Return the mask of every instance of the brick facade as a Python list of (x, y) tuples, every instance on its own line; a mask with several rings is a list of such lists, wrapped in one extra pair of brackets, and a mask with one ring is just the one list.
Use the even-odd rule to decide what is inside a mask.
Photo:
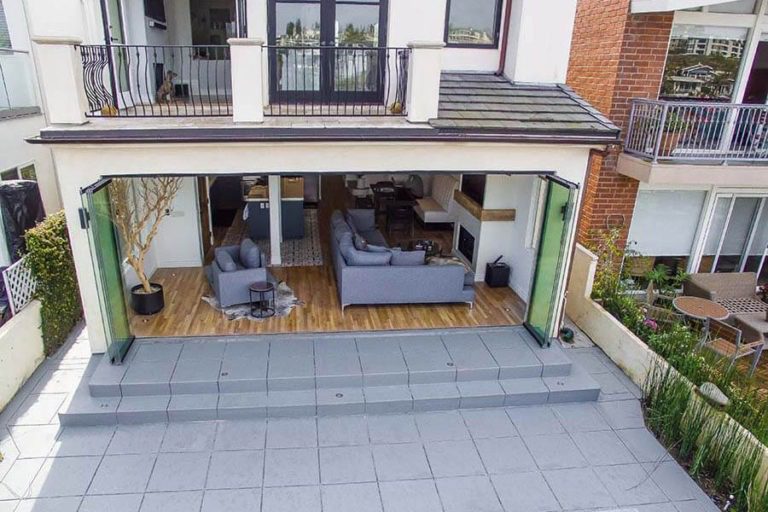
[[(632, 98), (657, 98), (660, 89), (674, 13), (660, 13), (636, 15), (630, 14), (630, 0), (579, 0), (576, 15), (567, 81), (577, 92), (624, 130), (628, 124)], [(580, 215), (578, 238), (580, 243), (589, 243), (607, 229), (617, 227), (622, 230), (622, 243), (626, 242), (637, 195), (638, 182), (617, 173), (616, 168), (620, 148), (614, 147), (603, 153), (593, 153)]]

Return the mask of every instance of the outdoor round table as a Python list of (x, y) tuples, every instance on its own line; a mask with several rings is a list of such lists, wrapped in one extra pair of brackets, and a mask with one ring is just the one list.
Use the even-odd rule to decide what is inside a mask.
[(250, 310), (251, 317), (259, 318), (267, 318), (275, 315), (275, 287), (271, 282), (263, 281), (252, 283), (249, 288)]
[(730, 313), (725, 307), (713, 301), (699, 297), (687, 296), (683, 296), (673, 299), (673, 305), (676, 310), (689, 317), (699, 320), (704, 320), (708, 318), (713, 318), (717, 320), (723, 320), (727, 319)]

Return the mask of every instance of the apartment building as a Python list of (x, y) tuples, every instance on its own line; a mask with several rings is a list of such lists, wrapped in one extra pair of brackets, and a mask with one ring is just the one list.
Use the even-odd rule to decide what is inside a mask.
[(757, 272), (759, 285), (768, 281), (765, 259), (768, 242), (768, 183), (766, 179), (766, 102), (768, 98), (768, 20), (765, 1), (747, 0), (726, 2), (633, 0), (608, 2), (581, 0), (577, 10), (568, 81), (576, 91), (599, 108), (622, 129), (623, 145), (594, 158), (585, 195), (579, 234), (581, 242), (593, 241), (600, 231), (617, 227), (632, 254), (629, 270), (639, 277), (661, 262), (675, 271), (702, 272)]

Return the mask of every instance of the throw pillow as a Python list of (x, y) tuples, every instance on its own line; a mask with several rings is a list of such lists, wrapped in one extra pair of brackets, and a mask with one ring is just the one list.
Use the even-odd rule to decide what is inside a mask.
[(344, 222), (332, 228), (337, 241), (340, 241), (346, 233), (347, 234), (352, 235), (352, 230), (346, 222)]
[(347, 213), (348, 221), (356, 231), (365, 232), (376, 230), (375, 212), (371, 209), (350, 209)]
[(338, 210), (336, 210), (332, 213), (331, 218), (331, 224), (334, 228), (341, 224), (347, 223), (342, 212)]
[(420, 266), (425, 264), (425, 251), (421, 250), (422, 251), (395, 251), (391, 252), (392, 256), (391, 265), (396, 266)]
[(388, 252), (379, 253), (356, 250), (353, 245), (345, 245), (340, 248), (348, 266), (386, 266), (390, 264), (392, 254)]
[(355, 223), (353, 218), (349, 212), (345, 213), (345, 218), (346, 222), (352, 231), (353, 233), (357, 233), (359, 231)]
[(360, 235), (359, 234), (355, 234), (353, 240), (354, 245), (355, 249), (356, 249), (360, 251), (367, 251), (369, 247), (369, 246), (366, 240)]
[(230, 254), (224, 250), (217, 250), (215, 253), (215, 260), (220, 269), (224, 272), (231, 272), (237, 270), (237, 266), (234, 260)]
[(241, 266), (242, 265), (247, 268), (261, 268), (261, 252), (258, 246), (250, 239), (247, 238), (241, 242), (239, 254)]

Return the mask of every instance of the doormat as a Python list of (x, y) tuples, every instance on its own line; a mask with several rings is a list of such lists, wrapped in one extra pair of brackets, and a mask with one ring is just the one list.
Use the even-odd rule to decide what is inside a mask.
[[(305, 235), (302, 239), (284, 240), (281, 246), (281, 267), (293, 267), (322, 266), (324, 262), (319, 230), (318, 213), (317, 209), (305, 208), (304, 213)], [(233, 245), (239, 245), (241, 241), (247, 237), (247, 223), (242, 220), (242, 210), (239, 210), (233, 224), (226, 233), (222, 242), (222, 246)], [(265, 255), (267, 260), (270, 261), (271, 247), (270, 240), (256, 240), (257, 244)]]
[(215, 296), (202, 296), (201, 299), (215, 309), (225, 314), (229, 320), (249, 319), (255, 321), (263, 321), (272, 318), (287, 317), (295, 307), (304, 305), (304, 302), (298, 299), (291, 288), (285, 282), (281, 282), (276, 286), (275, 297), (275, 314), (271, 317), (263, 318), (257, 318), (250, 315), (250, 304), (243, 304), (235, 305), (223, 308), (219, 306), (219, 302)]

